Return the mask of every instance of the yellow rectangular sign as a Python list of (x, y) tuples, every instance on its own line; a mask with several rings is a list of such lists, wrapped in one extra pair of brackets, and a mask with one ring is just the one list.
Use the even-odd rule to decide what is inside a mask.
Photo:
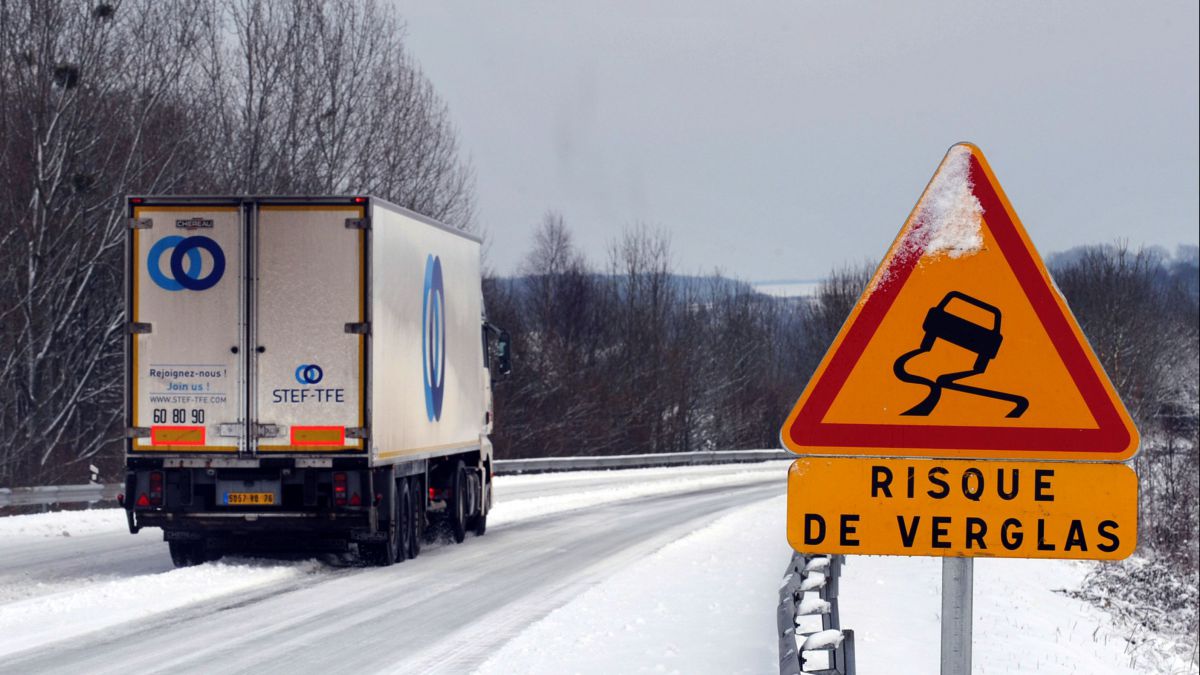
[(787, 536), (792, 548), (801, 552), (880, 555), (1090, 559), (1116, 560), (1129, 557), (1137, 546), (1137, 476), (1130, 467), (1117, 463), (1080, 463), (806, 457), (795, 461), (789, 470)]

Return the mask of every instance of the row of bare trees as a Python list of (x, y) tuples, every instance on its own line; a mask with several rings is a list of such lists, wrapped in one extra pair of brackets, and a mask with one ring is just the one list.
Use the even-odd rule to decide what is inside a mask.
[[(561, 216), (549, 214), (535, 230), (532, 246), (519, 276), (487, 279), (484, 291), (490, 317), (513, 334), (514, 374), (496, 386), (496, 446), (499, 457), (643, 453), (778, 446), (778, 428), (869, 280), (871, 266), (861, 265), (832, 272), (813, 299), (775, 298), (755, 292), (746, 284), (719, 277), (684, 277), (673, 274), (668, 240), (640, 226), (614, 240), (601, 267), (593, 267), (576, 246)], [(1135, 462), (1142, 484), (1142, 542), (1155, 551), (1187, 558), (1195, 568), (1200, 504), (1200, 441), (1197, 437), (1198, 404), (1197, 257), (1193, 248), (1171, 258), (1160, 251), (1098, 246), (1074, 250), (1051, 259), (1053, 274), (1143, 434), (1142, 450)]]
[(1200, 390), (1200, 312), (1197, 301), (1197, 256), (1195, 248), (1184, 248), (1173, 258), (1156, 249), (1132, 250), (1123, 245), (1080, 248), (1052, 259), (1052, 273), (1143, 436), (1140, 452), (1133, 462), (1140, 481), (1141, 544), (1168, 556), (1185, 558), (1193, 571), (1197, 565), (1200, 518)]
[(174, 2), (151, 0), (0, 0), (0, 486), (79, 478), (90, 461), (114, 471), (120, 447), (123, 199), (124, 194), (283, 193), (369, 192), (464, 228), (472, 226), (473, 174), (460, 157), (447, 109), (402, 46), (403, 28), (393, 11), (371, 0), (197, 0)]
[(818, 301), (773, 298), (756, 292), (747, 284), (719, 276), (687, 277), (673, 273), (669, 239), (643, 226), (632, 227), (610, 244), (603, 267), (594, 268), (575, 245), (562, 217), (552, 213), (536, 229), (531, 249), (518, 276), (485, 280), (485, 297), (490, 318), (510, 331), (517, 363), (513, 376), (497, 384), (495, 444), (500, 457), (643, 453), (777, 446), (779, 424), (806, 378), (811, 374), (868, 279), (868, 267), (838, 272), (823, 284)]

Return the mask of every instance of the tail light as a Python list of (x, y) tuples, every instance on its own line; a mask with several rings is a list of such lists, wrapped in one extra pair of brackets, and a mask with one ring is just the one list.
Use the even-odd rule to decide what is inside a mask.
[(361, 506), (362, 500), (358, 492), (354, 492), (349, 501), (350, 506)]
[(162, 506), (163, 502), (163, 473), (160, 471), (152, 471), (149, 475), (148, 500), (150, 506)]
[(345, 506), (347, 503), (347, 475), (343, 472), (338, 472), (333, 474), (333, 485), (334, 503), (338, 506)]

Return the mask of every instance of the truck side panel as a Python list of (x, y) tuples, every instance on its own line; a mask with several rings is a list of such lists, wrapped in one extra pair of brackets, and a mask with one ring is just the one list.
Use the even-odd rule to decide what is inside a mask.
[(373, 418), (371, 447), (374, 461), (385, 463), (401, 458), (479, 448), (485, 413), (481, 327), (481, 300), (480, 245), (477, 240), (421, 221), (380, 204), (372, 209), (372, 308)]
[(244, 230), (240, 209), (235, 205), (159, 205), (133, 207), (132, 215), (139, 225), (131, 230), (129, 315), (131, 324), (128, 425), (136, 430), (128, 448), (131, 453), (150, 452), (238, 452), (242, 441), (239, 433), (221, 436), (221, 424), (237, 426), (243, 420), (244, 382), (243, 244)]

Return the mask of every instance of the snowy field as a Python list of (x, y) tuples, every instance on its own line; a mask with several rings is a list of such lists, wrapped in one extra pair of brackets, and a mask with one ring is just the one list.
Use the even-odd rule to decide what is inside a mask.
[(760, 293), (777, 297), (816, 297), (822, 280), (779, 280), (756, 282), (752, 284), (755, 290)]
[[(1083, 601), (1070, 598), (1059, 591), (1077, 589), (1093, 563), (1076, 561), (979, 559), (975, 561), (973, 671), (979, 675), (1033, 673), (1079, 674), (1196, 673), (1196, 668), (1184, 662), (1159, 663), (1155, 655), (1133, 650), (1125, 638), (1129, 633), (1114, 625), (1108, 614)], [(941, 564), (940, 559), (872, 556), (848, 557), (841, 581), (841, 618), (846, 627), (855, 629), (859, 673), (929, 674), (938, 672), (939, 660)]]
[[(755, 465), (589, 472), (497, 478), (497, 506), (486, 538), (428, 546), (419, 559), (385, 570), (325, 562), (233, 558), (184, 570), (174, 570), (156, 530), (130, 536), (118, 509), (0, 518), (0, 672), (302, 672), (659, 673), (777, 673), (775, 614), (779, 582), (791, 554), (784, 537), (786, 461)], [(1188, 664), (1152, 669), (1137, 658), (1104, 612), (1056, 591), (1079, 587), (1088, 563), (982, 560), (976, 563), (975, 673), (1097, 673), (1195, 672)], [(856, 631), (859, 674), (937, 673), (940, 563), (937, 559), (850, 557), (840, 587), (842, 623)]]

